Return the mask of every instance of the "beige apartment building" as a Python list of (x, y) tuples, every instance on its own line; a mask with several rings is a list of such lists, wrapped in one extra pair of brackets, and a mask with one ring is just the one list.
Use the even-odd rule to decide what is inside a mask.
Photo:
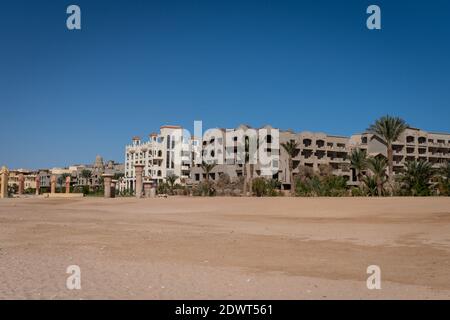
[[(63, 168), (42, 169), (34, 170), (22, 169), (10, 170), (8, 182), (9, 187), (18, 188), (19, 184), (19, 178), (22, 174), (24, 178), (24, 190), (31, 189), (36, 189), (36, 177), (39, 176), (41, 192), (47, 192), (50, 188), (51, 175), (55, 175), (57, 179), (65, 174), (71, 177), (71, 186), (88, 186), (92, 188), (97, 187), (101, 187), (101, 175), (106, 172), (113, 174), (122, 174), (124, 171), (124, 165), (113, 161), (103, 162), (103, 158), (100, 156), (96, 156), (94, 164), (78, 165), (74, 165)], [(88, 178), (83, 177), (82, 172), (86, 170), (90, 172), (90, 177)], [(59, 187), (64, 184), (57, 183)]]
[(15, 185), (18, 189), (19, 183), (19, 179), (20, 175), (23, 175), (24, 179), (24, 190), (31, 189), (35, 189), (36, 187), (36, 172), (31, 171), (26, 169), (19, 169), (15, 170), (11, 170), (9, 174), (8, 185), (10, 187), (14, 187)]
[[(227, 174), (232, 179), (238, 179), (245, 174), (244, 170), (251, 170), (250, 166), (244, 167), (244, 149), (243, 140), (244, 136), (252, 136), (258, 144), (255, 151), (257, 151), (257, 160), (252, 167), (253, 172), (247, 172), (247, 176), (260, 177), (279, 179), (280, 156), (280, 148), (278, 136), (278, 130), (268, 125), (261, 128), (255, 129), (247, 125), (241, 125), (236, 128), (230, 129), (217, 128), (206, 131), (203, 137), (202, 146), (202, 157), (204, 162), (215, 162), (217, 164), (210, 173), (209, 179), (213, 181), (218, 180), (221, 174)], [(198, 162), (193, 164), (190, 173), (190, 179), (186, 182), (194, 184), (198, 183), (207, 178), (201, 167), (201, 161)], [(264, 161), (260, 161), (260, 156), (265, 156)]]
[[(231, 146), (227, 145), (225, 149), (226, 153), (232, 156), (225, 159), (211, 171), (209, 180), (217, 180), (224, 173), (228, 174), (232, 180), (243, 176), (244, 165), (236, 161), (237, 147), (237, 131), (242, 130), (253, 130), (258, 133), (259, 141), (264, 144), (264, 152), (276, 156), (269, 167), (278, 169), (270, 174), (262, 172), (262, 166), (259, 162), (254, 166), (253, 177), (261, 176), (278, 179), (282, 184), (283, 188), (289, 189), (291, 184), (289, 170), (289, 157), (281, 144), (292, 140), (297, 143), (297, 151), (293, 158), (294, 176), (298, 175), (302, 166), (310, 167), (316, 172), (320, 171), (322, 165), (331, 169), (334, 175), (343, 176), (349, 185), (354, 185), (358, 184), (355, 172), (351, 167), (348, 155), (355, 148), (365, 149), (369, 156), (386, 155), (386, 145), (378, 136), (369, 133), (355, 134), (350, 137), (331, 135), (320, 132), (310, 132), (306, 131), (297, 133), (290, 130), (278, 130), (279, 144), (274, 145), (274, 141), (270, 132), (277, 130), (269, 125), (255, 130), (245, 124), (233, 129), (215, 129), (215, 136), (204, 135), (202, 143), (202, 153), (204, 157), (218, 155), (221, 150), (220, 144), (227, 139), (234, 142)], [(403, 168), (406, 161), (417, 160), (426, 160), (432, 163), (435, 168), (450, 160), (450, 134), (429, 132), (409, 127), (394, 145), (394, 169), (397, 173)], [(205, 179), (205, 174), (198, 163), (192, 166), (189, 183), (197, 183)], [(263, 129), (265, 136), (259, 134)]]
[[(210, 180), (216, 180), (225, 172), (232, 180), (244, 176), (244, 170), (251, 170), (249, 166), (245, 167), (242, 161), (238, 161), (238, 142), (241, 132), (253, 131), (253, 135), (258, 136), (258, 147), (264, 150), (257, 150), (271, 159), (262, 163), (258, 160), (253, 167), (253, 172), (248, 172), (247, 176), (272, 178), (279, 180), (284, 188), (289, 188), (291, 183), (289, 169), (289, 157), (281, 144), (292, 140), (298, 143), (297, 151), (293, 159), (294, 175), (298, 174), (301, 166), (311, 167), (315, 171), (319, 171), (321, 166), (327, 165), (333, 169), (333, 174), (343, 176), (349, 181), (353, 180), (349, 161), (347, 157), (349, 150), (349, 138), (345, 137), (328, 135), (324, 133), (301, 132), (297, 133), (290, 130), (281, 131), (268, 125), (260, 128), (252, 128), (246, 124), (233, 129), (216, 129), (213, 136), (206, 132), (202, 142), (202, 155), (207, 161), (209, 156), (221, 157), (220, 162), (210, 173)], [(195, 184), (207, 178), (199, 163), (192, 167), (190, 182)], [(222, 142), (228, 140), (228, 144), (224, 147)], [(220, 154), (221, 150), (225, 150), (225, 154)]]
[[(297, 143), (297, 152), (293, 159), (294, 176), (298, 175), (300, 170), (301, 166), (310, 167), (317, 173), (323, 165), (331, 168), (334, 175), (342, 176), (348, 181), (352, 181), (352, 172), (350, 166), (350, 162), (347, 158), (349, 150), (349, 137), (330, 135), (320, 132), (315, 133), (307, 131), (296, 133), (289, 131), (282, 131), (280, 134), (280, 144), (292, 140)], [(282, 184), (287, 187), (291, 184), (288, 163), (289, 158), (284, 148), (281, 148), (281, 162), (280, 172)]]
[[(408, 128), (402, 135), (393, 145), (394, 172), (400, 172), (406, 161), (419, 160), (429, 161), (435, 169), (450, 160), (450, 134), (429, 132), (415, 128)], [(350, 149), (355, 148), (360, 148), (366, 150), (369, 156), (373, 156), (380, 155), (387, 156), (387, 151), (385, 143), (378, 136), (368, 133), (352, 135), (349, 142)]]
[[(161, 126), (159, 134), (151, 134), (148, 141), (143, 142), (139, 137), (133, 138), (133, 143), (125, 147), (125, 185), (127, 189), (134, 190), (135, 179), (134, 164), (145, 164), (144, 179), (163, 182), (170, 173), (179, 176), (178, 183), (190, 185), (198, 183), (206, 179), (206, 175), (201, 166), (202, 161), (217, 163), (207, 178), (212, 181), (217, 181), (222, 174), (226, 174), (233, 180), (245, 176), (272, 178), (280, 181), (284, 189), (290, 189), (289, 157), (281, 144), (292, 140), (298, 144), (293, 160), (294, 176), (298, 175), (302, 167), (309, 167), (317, 173), (324, 167), (335, 175), (344, 177), (349, 185), (358, 185), (357, 177), (348, 157), (354, 148), (366, 149), (368, 156), (387, 155), (387, 147), (381, 138), (369, 133), (356, 134), (349, 137), (345, 136), (331, 135), (321, 132), (295, 132), (291, 130), (280, 130), (269, 125), (259, 128), (253, 128), (247, 125), (241, 125), (231, 129), (217, 128), (207, 130), (201, 139), (184, 138), (180, 126)], [(435, 168), (450, 160), (450, 134), (429, 132), (409, 127), (394, 145), (394, 169), (397, 173), (403, 168), (406, 161), (415, 160), (426, 160), (432, 163)], [(245, 135), (256, 141), (256, 160), (252, 166), (244, 166), (245, 155), (243, 142)], [(174, 143), (179, 138), (182, 144)]]

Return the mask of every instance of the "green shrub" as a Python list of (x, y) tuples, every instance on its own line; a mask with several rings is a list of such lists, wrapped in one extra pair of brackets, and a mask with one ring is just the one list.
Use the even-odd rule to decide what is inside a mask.
[(339, 176), (334, 176), (332, 175), (322, 176), (315, 175), (310, 178), (298, 179), (295, 184), (295, 192), (297, 196), (326, 196), (331, 197), (344, 196), (348, 194), (347, 189), (346, 181), (343, 177)]
[(26, 194), (34, 194), (36, 189), (34, 188), (30, 188), (30, 187), (24, 190), (25, 195)]
[(357, 187), (353, 187), (351, 190), (351, 196), (356, 197), (358, 197), (365, 196), (365, 194), (363, 190), (361, 188)]
[(257, 197), (261, 197), (266, 195), (266, 191), (267, 187), (265, 179), (263, 178), (258, 177), (258, 178), (253, 179), (252, 184), (252, 189), (255, 194)]
[(216, 191), (212, 183), (204, 181), (201, 182), (192, 188), (193, 195), (196, 196), (214, 196), (216, 195)]
[(252, 184), (252, 190), (255, 194), (257, 197), (270, 196), (278, 196), (279, 194), (278, 188), (279, 189), (281, 185), (279, 181), (275, 179), (267, 179), (260, 177), (257, 178), (253, 179)]

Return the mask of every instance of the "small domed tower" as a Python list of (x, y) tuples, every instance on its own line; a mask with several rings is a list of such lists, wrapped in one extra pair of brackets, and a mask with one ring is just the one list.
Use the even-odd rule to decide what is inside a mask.
[(94, 168), (99, 169), (103, 169), (104, 167), (103, 158), (99, 155), (97, 155), (95, 160), (94, 167)]

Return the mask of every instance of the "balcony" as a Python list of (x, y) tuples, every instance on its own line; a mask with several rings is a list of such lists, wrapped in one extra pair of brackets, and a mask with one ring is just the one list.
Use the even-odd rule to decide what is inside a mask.
[(348, 151), (347, 150), (345, 146), (331, 145), (332, 146), (329, 145), (328, 144), (326, 149), (330, 151), (344, 152)]
[(346, 160), (345, 158), (337, 157), (329, 157), (329, 161), (332, 162), (345, 162)]

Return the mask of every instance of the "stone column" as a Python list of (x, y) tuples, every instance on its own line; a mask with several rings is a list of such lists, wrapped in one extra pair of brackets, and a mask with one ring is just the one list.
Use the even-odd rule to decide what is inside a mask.
[(56, 193), (56, 184), (57, 180), (56, 175), (52, 174), (50, 179), (51, 187), (51, 192), (52, 194)]
[(23, 195), (24, 191), (24, 181), (25, 179), (23, 173), (20, 173), (18, 179), (18, 193), (19, 195)]
[(145, 181), (143, 182), (144, 186), (144, 196), (147, 198), (149, 198), (151, 195), (152, 182), (150, 181)]
[(118, 180), (112, 180), (111, 183), (111, 198), (115, 198), (116, 192), (116, 188)]
[(0, 192), (0, 198), (7, 198), (8, 196), (8, 185), (9, 173), (8, 169), (4, 166), (3, 166), (0, 172), (1, 179)]
[(103, 174), (102, 176), (104, 180), (104, 197), (107, 198), (111, 198), (111, 184), (113, 175), (111, 174)]
[(67, 176), (65, 182), (65, 191), (66, 195), (68, 193), (70, 193), (70, 187), (71, 177), (69, 176)]
[(150, 192), (150, 196), (151, 198), (155, 198), (156, 196), (156, 185), (153, 181), (151, 187)]
[(143, 170), (145, 166), (142, 164), (135, 164), (134, 167), (135, 167), (136, 183), (136, 187), (135, 192), (136, 198), (140, 198), (142, 197), (143, 181)]
[(36, 190), (35, 194), (38, 195), (40, 194), (40, 177), (38, 174), (35, 179), (36, 189)]

